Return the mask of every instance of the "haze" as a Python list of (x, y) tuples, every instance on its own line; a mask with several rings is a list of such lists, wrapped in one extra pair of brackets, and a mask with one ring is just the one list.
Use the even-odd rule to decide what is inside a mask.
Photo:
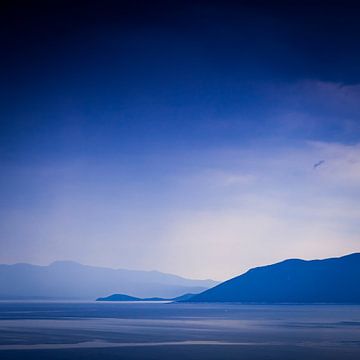
[(0, 172), (0, 262), (44, 264), (65, 259), (98, 266), (161, 271), (193, 278), (227, 279), (252, 267), (289, 258), (324, 258), (359, 251), (360, 185), (360, 134), (359, 23), (350, 6), (343, 7), (314, 5), (311, 11), (305, 6), (253, 6), (247, 3), (209, 3), (173, 2), (143, 3), (137, 8), (124, 0), (115, 14), (100, 6), (91, 5), (79, 15), (80, 9), (44, 9), (46, 18), (24, 7), (1, 23), (14, 31), (2, 33), (1, 83)]

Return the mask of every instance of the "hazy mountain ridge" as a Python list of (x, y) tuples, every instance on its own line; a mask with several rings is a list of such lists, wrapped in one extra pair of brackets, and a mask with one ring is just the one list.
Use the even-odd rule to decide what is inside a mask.
[(179, 276), (155, 271), (146, 271), (104, 268), (85, 265), (70, 261), (57, 261), (47, 266), (43, 266), (20, 263), (12, 265), (0, 265), (0, 298), (7, 299), (32, 299), (36, 298), (71, 299), (87, 299), (92, 300), (105, 293), (128, 293), (138, 297), (161, 297), (172, 298), (187, 293), (198, 293), (216, 284), (213, 280), (195, 280), (183, 278)]
[(195, 302), (236, 302), (259, 303), (360, 303), (360, 288), (359, 284), (360, 272), (360, 253), (354, 253), (343, 257), (318, 260), (289, 259), (275, 264), (254, 268), (243, 274), (222, 283), (193, 297), (186, 301)]

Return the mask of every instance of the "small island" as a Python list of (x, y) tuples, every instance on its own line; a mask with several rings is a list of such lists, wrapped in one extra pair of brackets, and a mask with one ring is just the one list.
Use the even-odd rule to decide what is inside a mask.
[(139, 301), (143, 302), (144, 301), (155, 302), (157, 301), (162, 302), (166, 301), (170, 302), (187, 301), (191, 299), (195, 294), (188, 293), (174, 298), (162, 298), (158, 297), (144, 298), (135, 297), (124, 294), (113, 294), (106, 297), (101, 297), (96, 299), (96, 301), (105, 301), (124, 302), (134, 302)]

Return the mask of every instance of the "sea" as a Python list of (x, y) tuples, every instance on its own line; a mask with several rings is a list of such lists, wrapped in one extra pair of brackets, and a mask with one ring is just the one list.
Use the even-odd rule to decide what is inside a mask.
[(157, 359), (200, 359), (293, 360), (297, 359), (316, 360), (327, 359), (360, 360), (360, 305), (258, 305), (214, 303), (197, 303), (135, 302), (131, 303), (117, 302), (79, 302), (1, 301), (0, 306), (0, 360), (13, 359), (52, 359), (87, 359)]

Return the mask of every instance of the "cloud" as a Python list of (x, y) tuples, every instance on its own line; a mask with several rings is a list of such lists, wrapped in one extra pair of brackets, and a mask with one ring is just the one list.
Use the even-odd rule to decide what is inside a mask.
[(321, 160), (317, 162), (313, 165), (313, 166), (314, 169), (318, 168), (320, 166), (324, 163), (325, 163), (325, 160)]
[[(132, 155), (128, 154), (99, 159), (81, 159), (64, 162), (22, 165), (6, 168), (2, 164), (3, 182), (1, 215), (2, 241), (1, 261), (30, 261), (46, 263), (62, 257), (90, 264), (143, 269), (156, 269), (193, 277), (211, 277), (222, 279), (238, 274), (250, 267), (291, 257), (313, 258), (338, 255), (359, 250), (360, 238), (358, 227), (360, 216), (360, 160), (359, 123), (360, 85), (345, 85), (316, 81), (305, 81), (294, 84), (272, 87), (258, 102), (260, 114), (249, 113), (250, 121), (238, 131), (236, 121), (227, 130), (235, 141), (214, 141), (212, 137), (206, 146), (188, 146), (174, 150)], [(258, 132), (263, 136), (245, 137)]]
[[(182, 273), (198, 277), (208, 276), (219, 279), (226, 279), (244, 272), (250, 268), (259, 265), (268, 264), (288, 258), (319, 258), (338, 255), (354, 251), (359, 243), (359, 238), (357, 234), (345, 234), (340, 223), (333, 224), (331, 220), (323, 221), (303, 221), (303, 217), (295, 218), (290, 218), (274, 211), (248, 207), (240, 207), (236, 210), (220, 210), (185, 213), (181, 215), (177, 214), (176, 219), (166, 234), (168, 241), (166, 248), (163, 266), (169, 269), (175, 267), (182, 268)], [(283, 207), (282, 211), (291, 210), (291, 206)], [(279, 207), (275, 202), (274, 207)], [(182, 266), (186, 262), (186, 267)]]
[(293, 85), (292, 93), (299, 99), (302, 99), (302, 103), (311, 104), (323, 107), (325, 109), (332, 111), (336, 110), (348, 113), (359, 113), (360, 109), (359, 99), (360, 101), (360, 84), (355, 84), (349, 85), (340, 83), (320, 81), (314, 81), (306, 80)]
[[(172, 213), (163, 233), (167, 240), (164, 251), (166, 255), (163, 266), (169, 270), (173, 266), (181, 268), (181, 263), (186, 263), (185, 275), (195, 274), (200, 277), (228, 278), (244, 271), (250, 267), (294, 257), (315, 258), (339, 255), (359, 250), (360, 238), (358, 231), (358, 223), (360, 216), (360, 169), (358, 164), (360, 144), (351, 145), (323, 142), (308, 142), (299, 147), (285, 147), (273, 148), (267, 152), (255, 150), (220, 152), (217, 157), (212, 154), (214, 165), (212, 172), (207, 172), (201, 176), (190, 175), (191, 182), (187, 184), (186, 193), (181, 194), (192, 198), (192, 202), (182, 202), (176, 211)], [(243, 175), (240, 181), (228, 186), (224, 186), (234, 173)], [(319, 171), (313, 172), (314, 159), (325, 159)], [(231, 153), (232, 162), (228, 159)], [(225, 164), (223, 157), (227, 159)]]
[(311, 142), (310, 147), (312, 148), (326, 160), (326, 166), (324, 165), (320, 176), (331, 184), (338, 186), (341, 186), (349, 188), (359, 188), (360, 180), (360, 143), (351, 145), (346, 144), (322, 142)]
[(265, 114), (268, 118), (274, 133), (285, 134), (292, 134), (310, 139), (331, 139), (343, 142), (348, 141), (348, 138), (359, 142), (360, 136), (360, 84), (347, 85), (339, 83), (310, 80), (304, 80), (296, 83), (271, 85), (263, 87)]
[[(163, 171), (154, 172), (152, 182), (145, 182), (135, 174), (126, 178), (121, 163), (115, 169), (113, 164), (76, 163), (61, 167), (15, 168), (13, 178), (19, 181), (11, 191), (20, 195), (16, 198), (10, 196), (1, 212), (2, 258), (6, 261), (29, 261), (45, 263), (61, 258), (71, 259), (90, 264), (143, 269), (156, 269), (193, 277), (224, 279), (244, 271), (250, 267), (293, 257), (313, 258), (339, 255), (359, 250), (360, 242), (358, 227), (360, 216), (360, 144), (353, 145), (322, 141), (309, 141), (299, 144), (223, 148), (173, 155), (164, 171), (164, 160), (167, 154), (158, 159)], [(319, 158), (325, 161), (317, 171), (312, 170)]]

